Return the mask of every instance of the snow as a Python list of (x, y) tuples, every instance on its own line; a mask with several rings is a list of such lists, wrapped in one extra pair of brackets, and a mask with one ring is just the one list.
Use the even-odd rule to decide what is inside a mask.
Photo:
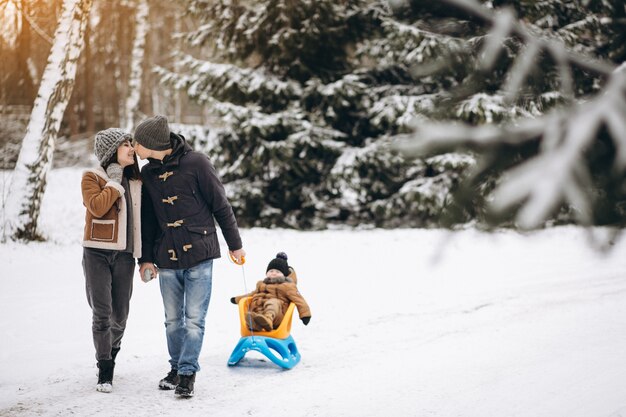
[(41, 227), (50, 239), (42, 243), (0, 245), (3, 272), (0, 282), (0, 332), (3, 338), (0, 356), (0, 416), (117, 416), (122, 415), (253, 416), (547, 416), (616, 416), (626, 414), (626, 402), (622, 388), (626, 373), (626, 294), (624, 242), (619, 240), (607, 255), (594, 250), (585, 231), (572, 226), (522, 234), (507, 230), (488, 235), (470, 228), (454, 232), (439, 230), (333, 230), (314, 232), (259, 229), (241, 230), (249, 261), (245, 265), (245, 285), (250, 289), (275, 253), (283, 249), (298, 272), (300, 290), (312, 307), (313, 317), (308, 327), (295, 319), (292, 332), (302, 355), (301, 364), (286, 372), (251, 352), (236, 368), (225, 364), (239, 337), (237, 310), (228, 299), (245, 291), (242, 269), (222, 258), (215, 262), (213, 292), (194, 399), (178, 400), (172, 392), (157, 390), (157, 382), (168, 370), (161, 301), (157, 282), (143, 283), (137, 276), (127, 330), (117, 362), (113, 394), (95, 392), (96, 371), (91, 334), (91, 314), (85, 297), (80, 244), (84, 216), (80, 198), (80, 169), (52, 169), (42, 209)]

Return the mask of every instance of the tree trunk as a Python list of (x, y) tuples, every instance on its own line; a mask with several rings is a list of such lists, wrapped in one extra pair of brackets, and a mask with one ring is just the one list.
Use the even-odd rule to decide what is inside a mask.
[[(113, 65), (115, 77), (114, 80), (114, 99), (113, 99), (115, 114), (115, 121), (114, 125), (119, 126), (125, 125), (124, 119), (125, 115), (124, 99), (126, 96), (127, 78), (125, 76), (126, 64), (126, 56), (119, 53), (113, 53)], [(124, 25), (127, 21), (126, 17), (116, 13), (113, 17), (115, 32), (112, 45), (118, 50), (125, 50), (125, 42), (126, 38)], [(124, 6), (121, 0), (116, 2), (120, 9)]]
[(84, 79), (84, 108), (85, 130), (89, 135), (95, 133), (94, 102), (94, 96), (95, 92), (93, 82), (93, 74), (92, 65), (93, 61), (91, 46), (91, 41), (92, 33), (91, 26), (88, 22), (86, 29), (85, 36), (85, 41), (84, 60), (85, 64)]
[(125, 116), (126, 130), (131, 132), (134, 124), (141, 94), (141, 89), (143, 70), (143, 64), (145, 52), (146, 36), (148, 28), (148, 20), (149, 8), (147, 0), (137, 0), (136, 10), (135, 34), (132, 49), (128, 94), (125, 105)]
[(63, 114), (70, 98), (76, 73), (77, 62), (84, 44), (84, 33), (93, 0), (64, 0), (63, 9), (55, 35), (54, 40), (42, 78), (10, 185), (7, 204), (3, 221), (3, 240), (7, 238), (31, 240), (38, 239), (37, 224), (46, 184), (47, 174), (51, 167), (55, 141), (59, 130)]
[[(173, 91), (174, 119), (178, 123), (184, 123), (182, 116), (182, 101), (181, 99), (182, 91), (177, 90)], [(181, 18), (175, 20), (175, 33), (181, 33), (182, 29)], [(174, 67), (176, 72), (181, 72), (182, 70), (180, 63), (180, 59), (176, 59), (174, 62)], [(176, 46), (179, 51), (182, 51), (182, 42), (179, 37), (179, 39)]]

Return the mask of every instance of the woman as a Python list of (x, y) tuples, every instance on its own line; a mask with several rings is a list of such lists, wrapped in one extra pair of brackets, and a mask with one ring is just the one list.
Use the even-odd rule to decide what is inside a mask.
[(101, 392), (111, 392), (115, 359), (119, 350), (129, 311), (129, 303), (132, 293), (135, 258), (141, 258), (141, 230), (140, 219), (141, 185), (138, 163), (131, 142), (132, 136), (119, 128), (110, 128), (96, 134), (94, 148), (100, 166), (83, 174), (81, 185), (83, 201), (86, 211), (83, 245), (83, 266), (86, 283), (87, 298), (93, 314), (92, 323), (93, 338), (98, 363), (99, 373), (96, 389)]

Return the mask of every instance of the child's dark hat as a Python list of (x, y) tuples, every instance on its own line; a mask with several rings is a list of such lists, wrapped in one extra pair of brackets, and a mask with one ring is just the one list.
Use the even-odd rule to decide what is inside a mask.
[(275, 256), (277, 257), (269, 262), (266, 272), (271, 269), (275, 269), (281, 271), (286, 278), (290, 274), (290, 270), (287, 261), (288, 257), (284, 252), (280, 252)]

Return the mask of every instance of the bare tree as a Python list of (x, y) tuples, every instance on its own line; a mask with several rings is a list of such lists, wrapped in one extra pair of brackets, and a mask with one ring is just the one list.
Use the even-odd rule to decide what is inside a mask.
[(45, 71), (44, 71), (9, 189), (7, 205), (3, 225), (3, 239), (10, 238), (33, 240), (38, 238), (37, 226), (41, 203), (45, 191), (47, 175), (51, 167), (55, 142), (64, 112), (72, 93), (78, 60), (84, 44), (84, 33), (93, 0), (65, 0)]
[(149, 6), (147, 0), (136, 0), (135, 34), (132, 48), (131, 67), (129, 82), (129, 89), (125, 105), (125, 120), (126, 130), (131, 131), (134, 124), (141, 94), (141, 87), (143, 71), (143, 64), (145, 52), (146, 36), (148, 28), (148, 22)]

